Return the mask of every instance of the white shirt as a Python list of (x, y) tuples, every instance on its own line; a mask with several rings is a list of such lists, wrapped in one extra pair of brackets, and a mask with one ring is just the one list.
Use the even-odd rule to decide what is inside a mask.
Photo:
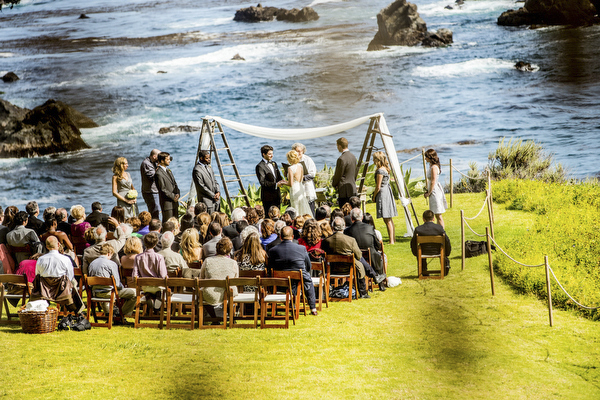
[(274, 177), (275, 175), (275, 173), (273, 165), (271, 164), (272, 163), (263, 158), (263, 161), (266, 163), (273, 175)]
[(66, 274), (69, 280), (73, 280), (74, 274), (73, 266), (68, 256), (63, 255), (58, 252), (58, 250), (51, 250), (50, 252), (42, 256), (37, 260), (36, 267), (36, 275), (40, 275), (42, 277), (60, 277)]

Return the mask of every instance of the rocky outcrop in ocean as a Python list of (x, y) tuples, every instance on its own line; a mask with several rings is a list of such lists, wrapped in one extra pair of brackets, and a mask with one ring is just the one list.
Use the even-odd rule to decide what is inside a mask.
[[(507, 26), (538, 25), (577, 25), (575, 26), (588, 25), (597, 22), (597, 10), (590, 0), (526, 0), (524, 6), (516, 10), (509, 10), (501, 14), (497, 21), (498, 25)], [(600, 1), (595, 1), (597, 5)]]
[(4, 82), (14, 82), (20, 79), (14, 72), (9, 72), (2, 76), (3, 83)]
[(243, 8), (237, 11), (234, 17), (234, 21), (243, 22), (256, 22), (271, 21), (276, 18), (278, 21), (303, 22), (318, 20), (319, 18), (318, 14), (310, 7), (305, 7), (301, 9), (293, 8), (295, 9), (290, 10), (274, 7), (264, 7), (259, 3), (256, 7), (252, 6), (247, 8)]
[(31, 157), (63, 152), (76, 151), (90, 147), (83, 141), (79, 128), (88, 128), (98, 126), (93, 121), (69, 106), (59, 101), (49, 100), (42, 105), (30, 110), (18, 107), (0, 98), (0, 158)]
[(441, 29), (436, 32), (428, 32), (425, 21), (420, 17), (417, 11), (417, 6), (404, 0), (396, 0), (378, 13), (377, 17), (378, 31), (372, 41), (370, 42), (367, 50), (372, 51), (381, 50), (387, 48), (386, 46), (414, 46), (419, 45), (435, 47), (441, 46), (445, 46), (452, 43), (452, 32), (447, 29)]

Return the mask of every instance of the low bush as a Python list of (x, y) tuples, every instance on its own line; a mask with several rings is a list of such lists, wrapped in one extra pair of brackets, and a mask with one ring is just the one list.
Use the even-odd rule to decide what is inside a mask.
[[(535, 213), (535, 227), (528, 230), (526, 234), (508, 243), (502, 243), (504, 249), (519, 261), (532, 265), (543, 263), (544, 255), (548, 256), (550, 265), (559, 280), (568, 292), (579, 302), (587, 306), (600, 306), (600, 216), (598, 212), (600, 205), (600, 186), (595, 182), (546, 183), (541, 181), (519, 180), (504, 180), (493, 183), (493, 195), (495, 203), (503, 203), (509, 209)], [(530, 268), (519, 265), (504, 257), (498, 257), (495, 262), (496, 269), (521, 291), (534, 294), (542, 298), (546, 298), (545, 275), (543, 268)], [(551, 278), (553, 305), (565, 308), (579, 308), (568, 298)], [(600, 311), (579, 309), (582, 314), (595, 320), (600, 319)]]

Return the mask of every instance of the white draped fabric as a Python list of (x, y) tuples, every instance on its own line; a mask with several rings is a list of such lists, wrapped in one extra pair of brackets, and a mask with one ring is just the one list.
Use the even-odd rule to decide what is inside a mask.
[[(374, 117), (379, 117), (379, 127), (384, 147), (388, 156), (390, 164), (395, 176), (399, 180), (397, 185), (399, 190), (401, 203), (405, 210), (405, 218), (407, 230), (406, 236), (412, 236), (414, 229), (407, 206), (411, 202), (406, 197), (404, 186), (402, 182), (403, 177), (394, 144), (382, 112), (374, 114), (362, 117), (347, 122), (329, 126), (313, 128), (291, 129), (269, 128), (262, 127), (236, 122), (219, 117), (207, 116), (203, 119), (210, 120), (214, 120), (227, 127), (240, 132), (254, 136), (272, 140), (287, 140), (302, 141), (335, 134), (340, 133), (365, 123)], [(202, 131), (201, 136), (201, 149), (206, 150), (210, 149), (210, 139), (209, 135)], [(195, 187), (192, 183), (192, 191)], [(189, 197), (193, 197), (192, 192)]]

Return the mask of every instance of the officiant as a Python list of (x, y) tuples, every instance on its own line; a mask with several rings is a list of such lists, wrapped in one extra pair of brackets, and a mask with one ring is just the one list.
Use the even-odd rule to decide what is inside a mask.
[(304, 185), (305, 194), (307, 198), (313, 215), (315, 214), (315, 201), (317, 197), (316, 192), (314, 181), (317, 171), (316, 166), (314, 162), (310, 157), (306, 155), (306, 148), (303, 144), (299, 143), (294, 143), (292, 146), (292, 150), (294, 150), (298, 153), (300, 157), (300, 161), (304, 166), (303, 187)]

